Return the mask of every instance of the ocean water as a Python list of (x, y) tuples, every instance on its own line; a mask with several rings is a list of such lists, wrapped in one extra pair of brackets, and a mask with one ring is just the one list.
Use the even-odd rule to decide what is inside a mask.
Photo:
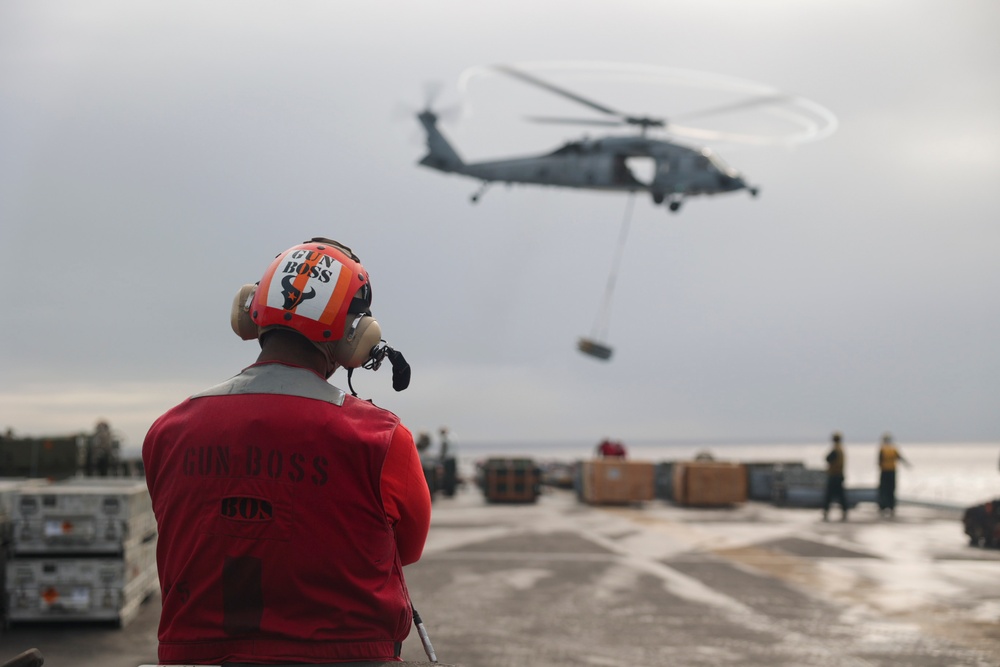
[[(966, 506), (1000, 498), (1000, 443), (898, 443), (897, 447), (911, 466), (900, 465), (897, 474), (897, 498), (902, 499), (958, 506)], [(825, 469), (825, 456), (829, 449), (829, 443), (793, 444), (684, 444), (626, 443), (630, 459), (656, 462), (692, 460), (700, 452), (709, 452), (716, 460), (743, 462), (800, 462), (809, 468)], [(491, 456), (528, 456), (540, 462), (551, 461), (571, 462), (592, 457), (596, 444), (564, 443), (531, 444), (527, 443), (489, 444), (480, 443), (465, 445), (456, 441), (451, 445), (458, 455), (462, 471), (471, 470), (476, 461)], [(844, 482), (849, 487), (877, 487), (879, 474), (877, 466), (878, 444), (874, 442), (868, 444), (846, 443), (845, 449), (847, 460)]]

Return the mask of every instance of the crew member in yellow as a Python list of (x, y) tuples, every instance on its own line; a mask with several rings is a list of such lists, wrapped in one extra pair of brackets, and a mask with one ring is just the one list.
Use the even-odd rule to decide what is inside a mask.
[(838, 430), (831, 435), (832, 447), (826, 458), (827, 466), (827, 484), (823, 508), (823, 520), (827, 522), (829, 510), (834, 499), (841, 505), (842, 514), (842, 522), (847, 520), (848, 509), (844, 484), (844, 473), (846, 456), (842, 446), (842, 435)]
[(880, 471), (880, 478), (878, 496), (878, 501), (880, 514), (894, 515), (896, 500), (895, 494), (896, 486), (896, 475), (897, 463), (901, 462), (909, 466), (909, 462), (905, 459), (894, 444), (890, 433), (883, 434), (878, 456), (878, 463)]

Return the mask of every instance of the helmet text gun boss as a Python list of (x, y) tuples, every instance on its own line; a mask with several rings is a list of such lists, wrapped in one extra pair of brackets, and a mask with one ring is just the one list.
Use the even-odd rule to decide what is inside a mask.
[(258, 283), (245, 285), (237, 293), (231, 309), (231, 324), (235, 333), (245, 340), (257, 339), (273, 329), (284, 328), (297, 332), (313, 343), (327, 358), (327, 378), (339, 367), (348, 368), (348, 383), (354, 368), (378, 369), (384, 358), (388, 357), (393, 367), (393, 388), (399, 392), (408, 386), (411, 371), (402, 354), (389, 347), (381, 337), (381, 329), (371, 312), (372, 291), (368, 274), (357, 256), (346, 246), (330, 239), (317, 237), (277, 254)]

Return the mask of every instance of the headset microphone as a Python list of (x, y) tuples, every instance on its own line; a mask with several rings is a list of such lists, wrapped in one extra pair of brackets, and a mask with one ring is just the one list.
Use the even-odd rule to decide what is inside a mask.
[(407, 388), (409, 385), (411, 374), (411, 370), (410, 366), (401, 353), (387, 346), (386, 349), (386, 355), (389, 359), (392, 366), (392, 384), (395, 391), (401, 391)]
[[(394, 390), (398, 392), (406, 389), (409, 385), (411, 377), (411, 368), (402, 353), (390, 347), (383, 339), (370, 350), (368, 360), (360, 366), (367, 370), (378, 371), (384, 359), (388, 358), (392, 367), (392, 385)], [(347, 367), (348, 385), (352, 395), (357, 396), (352, 384), (353, 367)]]

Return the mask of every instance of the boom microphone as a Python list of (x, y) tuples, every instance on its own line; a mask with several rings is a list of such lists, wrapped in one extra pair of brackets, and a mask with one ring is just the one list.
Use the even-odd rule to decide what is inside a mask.
[[(377, 371), (386, 357), (392, 365), (392, 387), (397, 392), (405, 390), (409, 386), (411, 375), (411, 368), (402, 354), (389, 346), (383, 340), (371, 349), (368, 360), (360, 367), (369, 370)], [(353, 395), (357, 396), (351, 381), (354, 368), (347, 368), (348, 385)]]
[(402, 353), (386, 346), (385, 351), (388, 358), (392, 366), (392, 385), (394, 390), (398, 392), (406, 389), (410, 383), (411, 373), (411, 368)]

